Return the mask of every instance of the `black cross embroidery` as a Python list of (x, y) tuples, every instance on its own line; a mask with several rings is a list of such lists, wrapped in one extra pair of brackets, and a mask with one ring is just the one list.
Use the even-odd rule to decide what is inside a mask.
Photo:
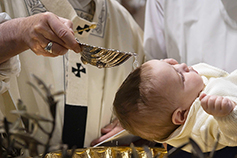
[(89, 25), (85, 24), (84, 27), (85, 28), (83, 28), (79, 26), (76, 28), (76, 29), (80, 35), (84, 32), (83, 31), (89, 32), (91, 30), (86, 28), (89, 28)]
[(77, 63), (76, 66), (77, 64), (77, 68), (72, 67), (72, 73), (76, 74), (74, 75), (80, 78), (81, 77), (80, 72), (82, 72), (86, 74), (86, 70), (82, 65), (81, 63)]

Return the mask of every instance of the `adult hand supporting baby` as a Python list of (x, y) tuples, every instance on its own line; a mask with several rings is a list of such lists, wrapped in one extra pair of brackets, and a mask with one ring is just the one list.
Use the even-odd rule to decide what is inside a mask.
[(102, 136), (96, 139), (91, 142), (91, 146), (93, 146), (105, 140), (119, 132), (123, 130), (122, 126), (120, 124), (118, 119), (114, 119), (111, 123), (102, 128), (101, 131)]
[(231, 113), (231, 112), (234, 108), (237, 105), (234, 102), (227, 98), (221, 97), (223, 96), (206, 95), (205, 93), (201, 93), (201, 96), (200, 94), (199, 98), (201, 102), (201, 105), (205, 111), (209, 114), (213, 115), (214, 116), (222, 117), (227, 115)]

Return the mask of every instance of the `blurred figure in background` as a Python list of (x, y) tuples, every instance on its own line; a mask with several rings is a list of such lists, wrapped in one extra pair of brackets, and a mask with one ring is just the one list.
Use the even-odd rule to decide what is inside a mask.
[(147, 0), (146, 9), (144, 35), (144, 47), (146, 54), (148, 60), (153, 59), (174, 58), (180, 63), (187, 63), (189, 66), (200, 62), (204, 62), (230, 72), (236, 69), (237, 67), (235, 60), (237, 56), (236, 52), (237, 48), (236, 42), (237, 40), (237, 1), (227, 0), (223, 0), (217, 1), (213, 0), (209, 1), (202, 0), (198, 1), (194, 0), (181, 0), (177, 1), (171, 0)]
[(126, 8), (133, 17), (135, 20), (139, 25), (142, 29), (143, 30), (144, 30), (144, 26), (145, 12), (145, 8), (146, 0), (116, 0), (119, 2)]

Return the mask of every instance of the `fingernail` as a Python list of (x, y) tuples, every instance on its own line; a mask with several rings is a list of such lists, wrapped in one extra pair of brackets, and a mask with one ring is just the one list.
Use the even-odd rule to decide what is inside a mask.
[(79, 39), (75, 38), (78, 43), (80, 42)]

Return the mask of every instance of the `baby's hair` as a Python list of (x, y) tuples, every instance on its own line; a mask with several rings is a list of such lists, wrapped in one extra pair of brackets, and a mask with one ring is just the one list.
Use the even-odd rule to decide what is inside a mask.
[(174, 109), (168, 107), (172, 107), (166, 105), (171, 104), (169, 100), (167, 95), (160, 92), (156, 89), (157, 85), (153, 85), (151, 81), (152, 77), (150, 71), (152, 67), (143, 65), (133, 71), (126, 79), (122, 84), (116, 94), (114, 102), (114, 112), (117, 117), (120, 121), (121, 125), (132, 134), (137, 135), (145, 139), (153, 141), (154, 140), (161, 141), (165, 139), (178, 127), (173, 124), (171, 120), (172, 116), (172, 112)]

